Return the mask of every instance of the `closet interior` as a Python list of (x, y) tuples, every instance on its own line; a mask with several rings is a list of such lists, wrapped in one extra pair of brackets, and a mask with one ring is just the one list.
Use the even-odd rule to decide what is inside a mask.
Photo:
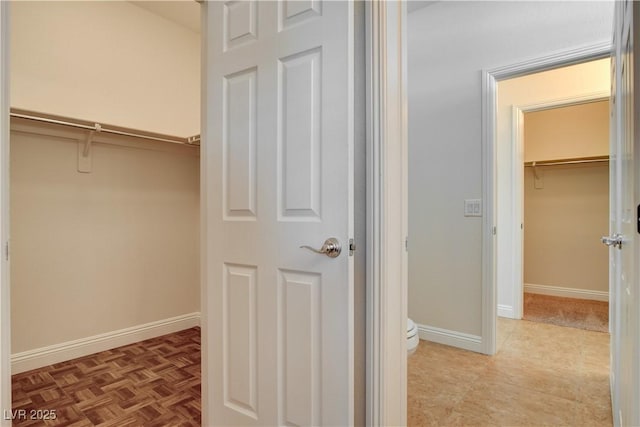
[[(11, 79), (10, 192), (12, 374), (18, 373), (199, 325), (200, 298), (199, 267), (199, 212), (200, 36), (197, 31), (153, 11), (153, 2), (110, 2), (13, 2), (11, 6)], [(194, 2), (181, 2), (186, 15), (199, 13), (199, 5)]]
[(608, 250), (600, 241), (600, 237), (609, 233), (609, 99), (602, 100), (525, 113), (524, 128), (524, 319), (580, 328), (608, 332), (608, 301), (609, 291)]

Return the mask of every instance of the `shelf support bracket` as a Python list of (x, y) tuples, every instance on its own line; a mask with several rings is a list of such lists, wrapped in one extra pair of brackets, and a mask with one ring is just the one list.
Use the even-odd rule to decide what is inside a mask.
[(95, 133), (101, 131), (101, 125), (95, 122), (94, 130), (89, 131), (86, 139), (83, 144), (80, 140), (78, 146), (78, 172), (85, 173), (90, 173), (92, 166), (92, 149), (92, 144)]
[(537, 162), (533, 161), (531, 166), (534, 177), (534, 188), (537, 189), (543, 189), (544, 187), (543, 175), (539, 172), (536, 166), (536, 163)]

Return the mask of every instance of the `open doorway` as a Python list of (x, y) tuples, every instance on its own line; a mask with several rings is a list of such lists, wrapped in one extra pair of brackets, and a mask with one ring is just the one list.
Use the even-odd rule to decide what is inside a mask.
[(200, 132), (200, 37), (197, 31), (171, 18), (179, 8), (199, 22), (199, 6), (195, 1), (165, 6), (152, 1), (139, 6), (131, 2), (12, 2), (11, 7), (11, 121), (10, 144), (11, 282), (11, 346), (12, 402), (5, 405), (4, 420), (11, 420), (14, 426), (32, 424), (36, 418), (54, 424), (98, 425), (200, 424), (199, 147), (194, 141)]
[[(452, 377), (451, 371), (464, 372), (465, 380), (474, 375), (475, 393), (462, 393), (461, 405), (455, 402), (453, 412), (460, 415), (481, 399), (493, 400), (485, 408), (498, 408), (494, 419), (479, 421), (479, 414), (441, 419), (439, 423), (496, 423), (520, 425), (540, 422), (542, 416), (551, 412), (551, 405), (541, 403), (545, 396), (576, 398), (557, 392), (562, 389), (554, 380), (596, 378), (580, 371), (557, 375), (568, 366), (577, 366), (582, 356), (576, 339), (566, 340), (564, 334), (553, 335), (547, 325), (513, 320), (512, 334), (505, 340), (497, 340), (511, 351), (496, 352), (495, 325), (497, 320), (496, 267), (496, 240), (513, 234), (509, 228), (496, 223), (498, 185), (495, 167), (510, 161), (514, 153), (510, 144), (504, 145), (504, 136), (511, 140), (513, 105), (497, 106), (497, 98), (503, 91), (495, 87), (503, 80), (597, 59), (604, 59), (606, 74), (611, 50), (607, 35), (609, 24), (603, 35), (576, 42), (585, 35), (579, 31), (586, 26), (572, 20), (586, 10), (579, 8), (559, 13), (557, 34), (550, 18), (541, 18), (552, 10), (518, 3), (435, 2), (409, 15), (409, 221), (410, 225), (409, 278), (409, 315), (419, 325), (420, 337), (428, 343), (418, 355), (433, 356), (421, 365), (415, 357), (409, 369), (411, 419), (420, 424), (438, 412), (431, 407), (438, 396), (445, 395), (449, 406), (454, 399), (445, 390), (449, 382), (459, 384), (465, 381)], [(577, 78), (564, 83), (523, 91), (531, 98), (554, 91), (546, 100), (529, 99), (515, 104), (521, 106), (571, 97), (561, 89), (584, 87), (584, 80)], [(517, 418), (516, 397), (523, 388), (527, 389), (525, 404), (539, 404), (532, 422)], [(519, 386), (506, 392), (508, 403), (495, 403), (494, 382), (484, 385), (486, 371), (505, 388), (509, 384)], [(603, 402), (607, 401), (608, 373), (605, 364), (597, 376)], [(446, 354), (441, 360), (455, 360), (456, 367), (451, 370), (434, 360), (439, 352)], [(438, 383), (437, 396), (425, 394), (426, 383)], [(480, 372), (462, 366), (481, 367), (488, 359), (491, 370)], [(509, 122), (497, 130), (498, 114), (505, 114)], [(464, 34), (446, 27), (455, 21), (465, 28)], [(553, 347), (571, 363), (549, 355)], [(486, 358), (451, 347), (485, 353), (494, 357)], [(608, 347), (598, 342), (594, 347), (608, 355)], [(510, 192), (512, 181), (508, 175), (504, 180)], [(610, 408), (603, 408), (603, 418), (610, 416)], [(576, 423), (554, 419), (551, 424)], [(501, 308), (513, 308), (513, 303), (501, 303)], [(440, 372), (446, 372), (448, 377), (438, 382)], [(583, 88), (582, 94), (591, 94), (595, 90)], [(555, 2), (553, 8), (569, 5)], [(515, 418), (506, 422), (507, 412)], [(606, 83), (602, 89), (607, 95), (609, 89)], [(567, 404), (558, 413), (567, 413)], [(443, 39), (448, 49), (441, 49)]]
[(522, 282), (523, 301), (522, 319), (601, 332), (609, 332), (609, 285), (608, 248), (600, 243), (600, 237), (608, 234), (609, 214), (609, 99), (605, 98), (583, 103), (523, 113), (524, 143), (523, 221)]
[(497, 237), (497, 312), (499, 316), (516, 319), (527, 318), (523, 306), (529, 307), (528, 318), (570, 326), (607, 329), (608, 309), (601, 304), (608, 302), (608, 255), (598, 237), (607, 233), (608, 222), (609, 84), (609, 58), (598, 60), (523, 76), (498, 82), (498, 115), (497, 208), (498, 228), (507, 231)]

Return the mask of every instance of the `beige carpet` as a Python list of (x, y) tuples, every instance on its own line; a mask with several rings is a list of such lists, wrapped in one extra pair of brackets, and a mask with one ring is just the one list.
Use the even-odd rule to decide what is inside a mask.
[(531, 321), (602, 332), (608, 332), (608, 315), (609, 311), (608, 302), (578, 299), (566, 298), (536, 294), (524, 293), (524, 314), (523, 319)]

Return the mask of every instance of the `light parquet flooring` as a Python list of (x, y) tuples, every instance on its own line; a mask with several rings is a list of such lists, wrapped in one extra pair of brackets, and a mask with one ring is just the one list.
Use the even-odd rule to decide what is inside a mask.
[(498, 318), (498, 353), (491, 357), (431, 342), (421, 341), (418, 350), (408, 361), (408, 426), (612, 426), (609, 380), (609, 334), (541, 323)]
[[(12, 381), (14, 427), (29, 426), (65, 426), (84, 427), (95, 426), (108, 427), (143, 426), (158, 427), (181, 426), (200, 426), (201, 415), (200, 328), (195, 327), (187, 330), (42, 368), (14, 375)], [(46, 415), (48, 411), (55, 411), (56, 420), (31, 419), (33, 415)], [(24, 417), (20, 413), (21, 408), (25, 410)], [(38, 414), (34, 410), (44, 411)]]

